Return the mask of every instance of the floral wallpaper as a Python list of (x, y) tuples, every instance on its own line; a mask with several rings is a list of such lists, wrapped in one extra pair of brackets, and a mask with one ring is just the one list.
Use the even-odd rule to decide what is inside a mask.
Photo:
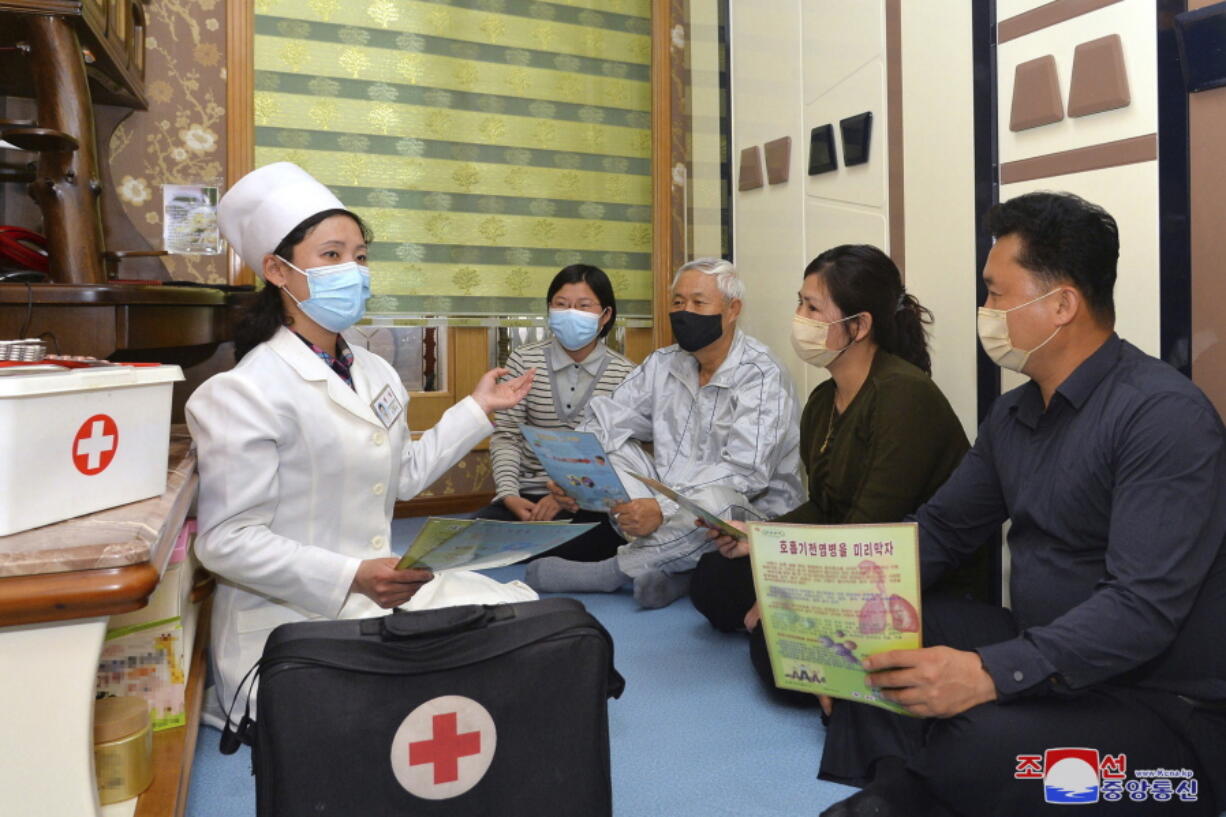
[(447, 496), (478, 494), (493, 494), (496, 490), (492, 474), (492, 468), (488, 450), (471, 451), (428, 488), (417, 495), (414, 499), (426, 499)]
[[(146, 95), (149, 102), (149, 111), (136, 111), (117, 127), (108, 147), (112, 177), (127, 216), (153, 248), (162, 248), (162, 184), (206, 184), (224, 188), (225, 146), (225, 0), (160, 0), (147, 5)], [(219, 283), (227, 282), (226, 255), (213, 256), (168, 256), (164, 261), (172, 279)]]

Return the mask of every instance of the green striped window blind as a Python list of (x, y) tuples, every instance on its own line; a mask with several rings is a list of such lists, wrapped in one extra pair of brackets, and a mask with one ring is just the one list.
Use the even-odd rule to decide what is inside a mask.
[(296, 162), (329, 186), (345, 204), (366, 219), (376, 233), (370, 254), (373, 296), (367, 308), (371, 316), (470, 315), (540, 315), (547, 284), (561, 266), (582, 262), (602, 267), (613, 279), (621, 315), (651, 316), (651, 263), (650, 0), (255, 0), (255, 165), (285, 160)]

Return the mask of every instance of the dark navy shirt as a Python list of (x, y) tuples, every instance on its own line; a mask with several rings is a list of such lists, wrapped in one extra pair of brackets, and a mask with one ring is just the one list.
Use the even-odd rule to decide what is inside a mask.
[(1059, 386), (1045, 410), (1038, 385), (1030, 382), (999, 397), (981, 428), (976, 443), (942, 488), (917, 512), (925, 588), (987, 541), (1010, 520), (1011, 608), (1022, 632), (1018, 638), (977, 650), (1003, 701), (1023, 694), (1072, 692), (1105, 682), (1164, 689), (1205, 701), (1226, 701), (1226, 653), (1219, 634), (1226, 621), (1226, 453), (1222, 421), (1203, 393), (1177, 371), (1113, 335)]

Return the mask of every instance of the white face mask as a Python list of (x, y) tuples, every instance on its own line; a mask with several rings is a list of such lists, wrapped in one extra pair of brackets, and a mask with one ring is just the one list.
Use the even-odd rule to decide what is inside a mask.
[(1027, 302), (1006, 310), (983, 307), (978, 308), (977, 329), (981, 344), (985, 352), (995, 363), (1003, 368), (1021, 373), (1032, 354), (1040, 349), (1053, 339), (1062, 327), (1057, 326), (1050, 336), (1028, 352), (1017, 348), (1011, 343), (1006, 314), (1035, 303), (1061, 290), (1057, 288)]
[(844, 348), (832, 349), (827, 346), (829, 328), (835, 324), (845, 322), (860, 315), (858, 313), (833, 322), (823, 322), (798, 315), (794, 315), (792, 324), (791, 339), (792, 346), (797, 355), (805, 362), (817, 367), (828, 367), (838, 356), (855, 342), (853, 338)]

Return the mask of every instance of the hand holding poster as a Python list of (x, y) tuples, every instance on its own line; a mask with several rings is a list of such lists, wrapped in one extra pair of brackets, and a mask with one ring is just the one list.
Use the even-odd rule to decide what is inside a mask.
[(895, 524), (814, 526), (751, 522), (749, 529), (751, 563), (764, 632), (777, 687), (823, 694), (874, 705), (907, 715), (905, 708), (886, 700), (866, 684), (866, 673), (860, 662), (868, 655), (889, 650), (921, 648), (920, 598), (917, 526), (913, 523)]
[(703, 521), (707, 527), (714, 528), (724, 535), (743, 540), (747, 537), (746, 533), (728, 524), (716, 515), (655, 479), (650, 478), (631, 471), (629, 474), (659, 493), (677, 503), (679, 507)]

